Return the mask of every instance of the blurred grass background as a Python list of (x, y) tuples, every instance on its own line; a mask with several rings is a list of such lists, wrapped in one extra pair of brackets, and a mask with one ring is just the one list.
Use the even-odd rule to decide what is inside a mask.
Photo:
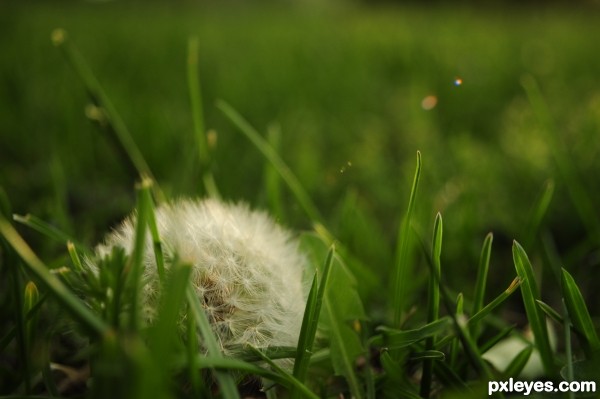
[[(278, 127), (281, 131), (281, 155), (299, 177), (338, 238), (375, 269), (391, 267), (397, 226), (406, 209), (416, 150), (423, 153), (423, 172), (415, 218), (421, 234), (427, 239), (437, 210), (444, 215), (445, 237), (442, 267), (461, 289), (472, 285), (482, 240), (489, 230), (496, 234), (492, 271), (501, 287), (506, 287), (514, 276), (510, 259), (511, 239), (523, 240), (532, 208), (549, 178), (555, 182), (555, 194), (542, 229), (555, 243), (562, 260), (582, 286), (594, 315), (600, 310), (600, 300), (590, 295), (598, 279), (598, 242), (585, 229), (557, 167), (547, 135), (537, 119), (521, 83), (532, 76), (539, 85), (550, 110), (556, 137), (594, 205), (600, 202), (600, 140), (600, 32), (598, 8), (536, 5), (480, 8), (442, 4), (417, 6), (293, 3), (228, 3), (40, 2), (3, 2), (0, 7), (0, 182), (17, 214), (33, 213), (92, 245), (133, 208), (135, 175), (84, 112), (88, 100), (82, 84), (49, 39), (53, 28), (64, 28), (85, 57), (131, 131), (161, 185), (169, 196), (195, 195), (201, 192), (186, 78), (187, 41), (190, 36), (199, 37), (201, 79), (206, 127), (216, 132), (215, 176), (223, 197), (267, 208), (263, 179), (264, 159), (214, 105), (216, 99), (227, 100), (261, 132)], [(287, 192), (284, 223), (299, 229), (310, 228), (310, 224)], [(28, 237), (43, 256), (53, 256), (56, 247), (29, 231)], [(540, 261), (545, 260), (535, 248), (525, 248)]]

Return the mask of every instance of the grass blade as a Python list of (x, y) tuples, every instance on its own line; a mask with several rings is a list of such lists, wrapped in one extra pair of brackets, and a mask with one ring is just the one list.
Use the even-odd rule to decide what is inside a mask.
[(564, 324), (564, 320), (562, 316), (555, 310), (549, 305), (544, 302), (540, 300), (536, 300), (537, 304), (544, 313), (549, 317), (556, 322), (560, 324)]
[(517, 273), (523, 281), (521, 285), (521, 291), (526, 312), (535, 340), (535, 344), (539, 351), (545, 371), (549, 377), (554, 375), (554, 367), (553, 354), (551, 349), (546, 325), (545, 318), (538, 307), (536, 300), (540, 298), (539, 291), (536, 283), (532, 266), (525, 251), (518, 242), (514, 241), (513, 246), (513, 259)]
[(317, 208), (308, 195), (295, 175), (273, 148), (234, 108), (224, 101), (219, 100), (216, 105), (254, 145), (273, 166), (286, 183), (309, 218), (312, 221), (322, 225), (322, 218)]
[(35, 254), (27, 244), (17, 232), (4, 218), (0, 216), (0, 232), (17, 253), (23, 260), (29, 271), (33, 273), (63, 306), (70, 311), (73, 316), (80, 322), (99, 336), (103, 336), (109, 333), (110, 329), (108, 325), (102, 320), (98, 318), (72, 293), (67, 288), (56, 276), (52, 274), (44, 264)]
[[(140, 177), (146, 176), (153, 180), (155, 180), (151, 171), (141, 152), (137, 146), (123, 120), (106, 94), (87, 63), (81, 54), (69, 38), (66, 31), (62, 29), (55, 29), (52, 33), (52, 41), (55, 46), (59, 47), (66, 59), (73, 68), (83, 83), (93, 103), (101, 108), (111, 128), (110, 131), (116, 142), (122, 151), (127, 155), (127, 159), (137, 172)], [(158, 186), (154, 185), (154, 193), (161, 202), (165, 198)]]
[(516, 277), (511, 283), (508, 288), (499, 295), (479, 311), (476, 314), (472, 315), (468, 322), (470, 325), (478, 323), (495, 309), (507, 300), (509, 296), (513, 294), (521, 285), (523, 281), (520, 277)]
[[(429, 279), (428, 317), (427, 322), (431, 323), (435, 321), (439, 318), (440, 297), (439, 286), (439, 282), (441, 274), (441, 254), (443, 230), (442, 214), (438, 213), (435, 218), (432, 251), (432, 261), (433, 269)], [(425, 358), (423, 364), (423, 368), (420, 391), (421, 396), (425, 398), (429, 397), (431, 389), (431, 384), (433, 372), (433, 358)], [(435, 346), (435, 335), (427, 338), (425, 346), (425, 351), (432, 351)]]
[(31, 214), (25, 215), (13, 215), (13, 220), (31, 228), (47, 237), (64, 244), (71, 242), (76, 248), (78, 250), (84, 253), (89, 254), (87, 247), (79, 243), (67, 234), (54, 226)]
[(525, 367), (530, 357), (533, 352), (534, 347), (531, 344), (519, 352), (503, 372), (505, 378), (515, 377), (515, 378), (519, 376), (522, 371)]
[(569, 317), (574, 327), (585, 339), (584, 344), (587, 348), (586, 353), (592, 353), (600, 350), (600, 342), (588, 310), (582, 295), (573, 277), (563, 267), (562, 272), (561, 283), (562, 293)]
[[(484, 241), (480, 257), (477, 275), (473, 302), (472, 306), (471, 315), (477, 314), (483, 307), (487, 282), (493, 239), (493, 235), (490, 231)], [(469, 327), (471, 335), (476, 339), (477, 339), (480, 330), (477, 322), (470, 322)]]
[(407, 288), (410, 284), (409, 279), (408, 281), (410, 264), (409, 265), (410, 250), (411, 220), (413, 212), (417, 190), (421, 172), (421, 153), (417, 150), (417, 156), (416, 169), (410, 194), (407, 212), (400, 227), (397, 241), (395, 269), (393, 275), (393, 300), (392, 304), (393, 310), (393, 322), (395, 326), (399, 326), (401, 322)]
[[(190, 316), (194, 318), (201, 335), (203, 339), (203, 343), (208, 353), (208, 355), (216, 359), (224, 359), (207, 317), (191, 285), (188, 284), (186, 294), (190, 312)], [(215, 370), (214, 374), (222, 391), (223, 397), (227, 399), (239, 399), (240, 397), (233, 377), (225, 371)]]
[[(297, 354), (294, 366), (293, 374), (302, 384), (305, 380), (310, 360), (312, 354), (312, 350), (325, 293), (325, 291), (329, 277), (335, 251), (335, 247), (333, 245), (329, 250), (323, 267), (322, 278), (318, 286), (317, 292), (317, 274), (315, 276), (306, 306), (297, 348)], [(297, 397), (296, 393), (291, 397)]]
[(377, 335), (370, 340), (370, 344), (373, 346), (383, 346), (389, 349), (399, 349), (408, 347), (414, 344), (446, 330), (451, 325), (451, 319), (447, 316), (427, 324), (417, 329), (409, 330), (399, 330), (386, 327), (380, 327), (376, 329), (382, 332), (382, 335)]

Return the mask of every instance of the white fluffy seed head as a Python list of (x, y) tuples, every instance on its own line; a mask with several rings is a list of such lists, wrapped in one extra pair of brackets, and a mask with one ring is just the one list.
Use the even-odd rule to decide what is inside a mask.
[[(191, 282), (206, 312), (213, 329), (225, 353), (230, 353), (234, 349), (248, 344), (260, 348), (272, 346), (296, 346), (305, 304), (303, 277), (306, 260), (298, 248), (298, 244), (289, 232), (278, 225), (264, 212), (251, 211), (246, 204), (230, 204), (210, 199), (201, 201), (181, 200), (156, 208), (156, 219), (165, 257), (166, 269), (174, 258), (193, 265)], [(146, 241), (143, 276), (144, 286), (142, 297), (144, 316), (149, 323), (156, 315), (159, 291), (158, 273), (151, 239), (148, 234)], [(101, 257), (108, 255), (115, 246), (123, 247), (128, 254), (132, 253), (135, 233), (135, 214), (124, 221), (119, 228), (107, 236), (105, 243), (97, 247), (97, 255)]]

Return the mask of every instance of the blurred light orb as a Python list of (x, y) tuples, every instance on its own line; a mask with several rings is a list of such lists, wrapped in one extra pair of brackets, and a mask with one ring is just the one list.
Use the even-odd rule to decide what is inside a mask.
[(459, 77), (456, 77), (454, 80), (454, 85), (457, 86), (461, 86), (463, 83), (463, 79)]
[(425, 110), (432, 110), (437, 105), (438, 101), (438, 100), (437, 96), (433, 95), (427, 95), (421, 102), (421, 107)]

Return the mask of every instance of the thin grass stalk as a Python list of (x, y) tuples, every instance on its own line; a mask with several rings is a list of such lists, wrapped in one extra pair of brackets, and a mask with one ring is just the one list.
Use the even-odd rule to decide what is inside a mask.
[(66, 233), (41, 219), (33, 215), (29, 214), (23, 216), (14, 214), (13, 216), (13, 220), (30, 228), (44, 235), (45, 236), (63, 244), (70, 242), (74, 245), (76, 249), (84, 253), (88, 254), (90, 253), (86, 246), (78, 242), (72, 237)]
[[(471, 315), (477, 314), (483, 307), (487, 282), (493, 239), (493, 235), (490, 231), (487, 235), (484, 241), (481, 252), (478, 269), (475, 287), (474, 297), (472, 306)], [(479, 336), (480, 328), (479, 324), (476, 322), (470, 322), (469, 329), (472, 336), (475, 340)]]
[(198, 38), (194, 36), (189, 38), (188, 43), (187, 74), (188, 86), (194, 130), (194, 134), (198, 157), (200, 165), (205, 192), (212, 198), (221, 198), (212, 172), (212, 164), (210, 150), (207, 137), (206, 132), (203, 108), (202, 94), (198, 70), (199, 62), (199, 42)]
[[(86, 61), (74, 44), (70, 40), (66, 31), (62, 29), (55, 29), (51, 36), (53, 44), (58, 47), (83, 83), (93, 103), (102, 109), (105, 117), (111, 128), (110, 132), (114, 134), (115, 141), (120, 145), (120, 149), (127, 155), (127, 159), (135, 169), (141, 178), (148, 176), (151, 180), (155, 180), (150, 168), (136, 144), (125, 123), (108, 97)], [(154, 185), (153, 189), (158, 201), (162, 202), (165, 198), (158, 185)]]
[(232, 107), (224, 101), (218, 100), (217, 106), (227, 117), (257, 148), (273, 166), (282, 177), (311, 221), (316, 224), (323, 225), (322, 221), (323, 219), (318, 209), (304, 189), (298, 179), (277, 153), (261, 135)]
[(52, 294), (73, 316), (77, 320), (94, 333), (100, 337), (104, 336), (110, 332), (110, 327), (102, 320), (96, 317), (58, 278), (50, 272), (44, 263), (40, 260), (17, 232), (4, 218), (0, 216), (0, 232), (15, 251), (23, 260), (25, 265), (30, 272), (36, 276), (46, 289), (48, 289)]
[(401, 225), (399, 230), (397, 242), (395, 268), (393, 276), (394, 280), (392, 308), (393, 306), (393, 320), (394, 326), (400, 326), (402, 319), (404, 304), (407, 288), (411, 284), (408, 279), (410, 264), (409, 265), (410, 251), (410, 247), (411, 221), (414, 208), (416, 195), (421, 172), (421, 153), (417, 150), (417, 156), (416, 167), (413, 181), (409, 199), (407, 212)]
[[(209, 355), (217, 360), (224, 359), (221, 350), (215, 337), (207, 317), (192, 286), (188, 283), (186, 295), (190, 311), (189, 315), (193, 317), (203, 339), (203, 343)], [(227, 399), (238, 399), (240, 398), (235, 381), (228, 372), (215, 369), (214, 374), (222, 391), (223, 397)]]
[[(442, 215), (438, 213), (435, 218), (432, 249), (432, 260), (433, 272), (430, 276), (429, 281), (428, 317), (427, 322), (431, 323), (439, 319), (439, 315), (440, 300), (439, 285), (439, 281), (436, 276), (441, 275), (441, 254), (443, 231)], [(420, 391), (421, 397), (428, 398), (431, 391), (431, 385), (433, 373), (433, 359), (426, 359), (423, 363), (423, 368)], [(426, 339), (425, 348), (426, 352), (434, 349), (435, 345), (435, 335)]]
[[(563, 307), (563, 311), (565, 323), (564, 322), (565, 344), (566, 370), (566, 380), (570, 382), (574, 381), (575, 377), (574, 376), (573, 357), (572, 352), (571, 329), (571, 324), (567, 307), (566, 302), (563, 297), (562, 303)], [(569, 399), (575, 399), (575, 391), (569, 391)]]
[(158, 229), (155, 210), (152, 204), (153, 202), (150, 190), (144, 189), (139, 191), (139, 195), (145, 196), (144, 202), (151, 205), (148, 206), (147, 219), (148, 226), (153, 243), (153, 248), (157, 269), (157, 274), (162, 285), (165, 281), (165, 273), (164, 256), (162, 246), (162, 241)]

